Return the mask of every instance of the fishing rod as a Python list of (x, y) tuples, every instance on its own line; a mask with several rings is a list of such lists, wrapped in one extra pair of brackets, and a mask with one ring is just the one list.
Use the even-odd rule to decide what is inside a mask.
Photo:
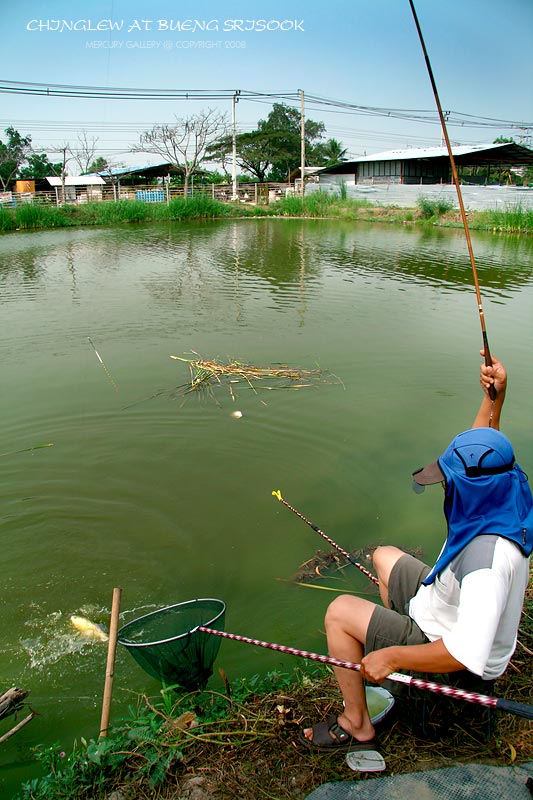
[[(393, 672), (386, 677), (389, 680), (442, 695), (506, 712), (529, 719), (533, 719), (533, 705), (520, 703), (493, 696), (480, 694), (399, 673)], [(278, 644), (255, 639), (214, 629), (200, 625), (188, 632), (191, 635), (197, 632), (205, 633), (270, 649), (291, 655), (298, 656), (345, 669), (360, 671), (361, 664)]]
[[(421, 45), (440, 120), (443, 134), (446, 144), (450, 160), (453, 179), (456, 188), (460, 211), (473, 275), (482, 335), (485, 365), (492, 366), (492, 360), (489, 347), (476, 264), (461, 190), (456, 165), (448, 133), (445, 119), (442, 109), (434, 76), (413, 0), (409, 0), (409, 2)], [(491, 400), (495, 399), (497, 393), (493, 384), (488, 388), (488, 393)]]
[(343, 549), (321, 530), (308, 519), (299, 512), (282, 497), (280, 489), (276, 491), (272, 491), (272, 495), (278, 499), (281, 503), (287, 507), (336, 549), (375, 584), (379, 587), (379, 580), (361, 564), (354, 559), (348, 552)]

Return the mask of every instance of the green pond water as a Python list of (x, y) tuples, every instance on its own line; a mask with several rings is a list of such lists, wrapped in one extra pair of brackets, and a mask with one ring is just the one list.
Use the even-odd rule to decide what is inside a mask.
[[(273, 489), (347, 550), (385, 543), (419, 549), (427, 560), (435, 558), (444, 534), (440, 491), (411, 492), (411, 472), (439, 455), (455, 433), (469, 427), (481, 398), (478, 382), (480, 326), (464, 234), (460, 231), (425, 231), (330, 221), (246, 220), (160, 226), (19, 233), (0, 237), (0, 281), (2, 390), (0, 396), (0, 547), (2, 565), (0, 691), (14, 685), (31, 690), (31, 705), (40, 715), (0, 749), (0, 795), (8, 797), (21, 780), (35, 771), (30, 748), (41, 742), (70, 748), (75, 738), (98, 735), (107, 646), (81, 638), (68, 621), (72, 613), (108, 624), (113, 587), (122, 587), (121, 624), (166, 605), (200, 597), (221, 598), (227, 603), (226, 631), (324, 653), (323, 615), (334, 594), (291, 584), (298, 566), (329, 545), (271, 495)], [(533, 470), (532, 390), (533, 294), (533, 244), (529, 239), (473, 235), (490, 345), (511, 376), (502, 427), (514, 441), (519, 464)], [(175, 389), (189, 380), (187, 365), (169, 358), (193, 352), (206, 359), (322, 369), (330, 378), (307, 388), (280, 389), (274, 380), (256, 383), (257, 392), (240, 385), (217, 387), (213, 397), (176, 396)], [(297, 666), (298, 659), (237, 642), (222, 641), (210, 686), (220, 687), (219, 666), (231, 679)], [(118, 647), (111, 720), (119, 717), (137, 692), (156, 694), (160, 686)], [(353, 566), (316, 583), (375, 595), (372, 586)], [(13, 453), (50, 442), (54, 446)]]

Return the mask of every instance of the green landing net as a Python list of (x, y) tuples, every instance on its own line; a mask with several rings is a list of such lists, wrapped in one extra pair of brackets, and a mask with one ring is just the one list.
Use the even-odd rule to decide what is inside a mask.
[(212, 668), (221, 643), (220, 637), (196, 631), (197, 626), (204, 626), (223, 631), (226, 607), (222, 600), (206, 597), (169, 606), (143, 616), (122, 626), (118, 632), (118, 642), (127, 648), (139, 665), (150, 675), (168, 686), (177, 686), (186, 691), (203, 690), (212, 674)]

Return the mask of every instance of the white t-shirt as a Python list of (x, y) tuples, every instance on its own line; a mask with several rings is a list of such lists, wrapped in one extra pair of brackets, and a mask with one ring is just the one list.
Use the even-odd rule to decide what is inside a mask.
[(433, 583), (427, 586), (422, 585), (409, 603), (409, 613), (431, 642), (441, 638), (449, 653), (470, 671), (486, 680), (494, 679), (503, 674), (514, 652), (525, 590), (529, 579), (529, 560), (513, 542), (498, 536), (486, 534), (475, 537), (447, 567), (438, 575)]

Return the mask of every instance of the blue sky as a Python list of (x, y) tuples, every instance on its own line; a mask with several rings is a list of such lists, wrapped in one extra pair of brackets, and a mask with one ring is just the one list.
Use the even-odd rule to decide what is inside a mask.
[[(261, 92), (298, 92), (370, 107), (435, 110), (435, 104), (408, 0), (295, 1), (169, 0), (23, 0), (9, 4), (4, 0), (0, 12), (1, 76), (2, 80), (87, 86), (175, 89), (236, 89)], [(533, 0), (416, 0), (415, 4), (427, 46), (443, 108), (464, 114), (533, 124)], [(38, 150), (75, 142), (79, 130), (98, 140), (98, 153), (128, 164), (140, 161), (126, 152), (141, 130), (213, 107), (231, 113), (230, 101), (167, 100), (147, 101), (37, 97), (2, 93), (0, 131), (12, 123), (23, 133), (30, 133)], [(327, 135), (341, 140), (352, 156), (401, 147), (440, 144), (440, 126), (351, 112), (336, 112), (309, 103), (305, 115), (325, 123)], [(449, 126), (451, 140), (463, 143), (490, 142), (499, 134), (521, 136), (519, 129), (454, 126)], [(248, 130), (269, 113), (272, 100), (238, 102), (237, 129)], [(192, 18), (211, 30), (175, 30)], [(255, 30), (242, 31), (234, 20), (246, 20)], [(275, 30), (264, 30), (264, 20)], [(521, 133), (531, 136), (533, 128)], [(68, 30), (72, 23), (80, 30)]]

